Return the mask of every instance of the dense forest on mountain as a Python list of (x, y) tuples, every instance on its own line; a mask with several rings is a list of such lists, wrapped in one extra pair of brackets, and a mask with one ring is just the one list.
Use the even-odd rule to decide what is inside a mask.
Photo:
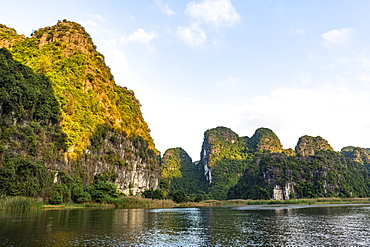
[(240, 136), (227, 127), (217, 127), (205, 131), (199, 161), (193, 161), (183, 148), (170, 148), (161, 156), (154, 143), (140, 109), (140, 104), (133, 91), (117, 85), (102, 55), (98, 51), (89, 35), (82, 26), (77, 23), (64, 20), (53, 26), (38, 29), (28, 38), (17, 34), (15, 30), (0, 24), (0, 196), (29, 196), (41, 198), (55, 204), (71, 202), (109, 202), (121, 195), (141, 195), (148, 198), (163, 199), (170, 198), (177, 202), (196, 201), (207, 199), (271, 199), (282, 200), (298, 198), (331, 197), (370, 197), (370, 149), (349, 146), (336, 153), (323, 137), (303, 136), (299, 138), (295, 149), (284, 149), (277, 135), (268, 128), (258, 128), (252, 137)]
[(142, 116), (139, 103), (132, 90), (116, 85), (110, 70), (104, 61), (104, 56), (98, 52), (89, 35), (80, 24), (64, 20), (51, 27), (42, 28), (33, 32), (30, 38), (18, 35), (14, 29), (0, 25), (1, 66), (0, 71), (0, 108), (1, 118), (0, 147), (1, 193), (8, 195), (31, 195), (61, 202), (95, 200), (100, 200), (92, 188), (102, 187), (102, 191), (116, 190), (126, 194), (139, 194), (148, 189), (158, 187), (160, 174), (158, 154), (148, 127)]
[(10, 52), (5, 49), (0, 49), (0, 161), (0, 193), (12, 195), (45, 196), (53, 185), (53, 178), (44, 164), (51, 163), (56, 163), (61, 160), (60, 151), (67, 149), (66, 142), (67, 139), (60, 126), (60, 112), (58, 103), (54, 95), (50, 80), (45, 76), (41, 74), (36, 74), (29, 68), (16, 61), (14, 61)]
[[(335, 152), (327, 141), (321, 137), (302, 136), (298, 141), (295, 150), (283, 148), (277, 136), (272, 130), (265, 128), (259, 128), (252, 137), (240, 137), (230, 129), (225, 127), (219, 127), (205, 131), (201, 160), (193, 163), (193, 169), (199, 172), (195, 177), (201, 175), (198, 189), (205, 192), (208, 198), (221, 200), (230, 199), (273, 199), (282, 200), (304, 198), (331, 197), (370, 197), (369, 150), (357, 147), (344, 147), (341, 152)], [(171, 167), (176, 167), (176, 176), (181, 176), (181, 163), (173, 159)]]

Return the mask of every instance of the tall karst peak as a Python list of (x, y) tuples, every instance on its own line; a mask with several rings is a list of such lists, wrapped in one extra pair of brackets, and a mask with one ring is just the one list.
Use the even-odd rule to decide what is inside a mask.
[(328, 142), (328, 141), (324, 139), (320, 136), (314, 137), (306, 135), (301, 137), (300, 137), (297, 144), (295, 148), (297, 154), (302, 156), (306, 156), (315, 155), (318, 151), (323, 150), (328, 150), (333, 151), (333, 149)]
[(66, 55), (70, 55), (77, 51), (92, 55), (96, 53), (96, 48), (90, 36), (80, 24), (65, 20), (58, 22), (55, 26), (42, 28), (36, 31), (31, 36), (39, 40), (39, 48), (41, 48), (45, 45), (52, 43), (63, 46), (63, 53)]
[(370, 150), (365, 148), (349, 146), (348, 146), (341, 149), (341, 154), (348, 158), (352, 159), (353, 160), (362, 164), (370, 164)]
[(201, 173), (203, 173), (203, 177), (206, 184), (212, 197), (218, 199), (226, 199), (227, 190), (236, 183), (246, 167), (245, 159), (247, 158), (248, 147), (246, 145), (244, 139), (230, 129), (225, 127), (218, 127), (206, 131), (204, 135), (204, 139), (202, 147), (201, 158), (200, 162), (197, 165)]
[(275, 133), (270, 129), (266, 128), (260, 128), (255, 131), (255, 132), (253, 136), (249, 139), (249, 143), (250, 143), (252, 149), (259, 152), (268, 151), (274, 153), (281, 153), (283, 150), (282, 145), (279, 139)]
[[(17, 34), (13, 29), (0, 25), (0, 48), (5, 48), (10, 53), (13, 60), (25, 67), (17, 66), (23, 70), (28, 69), (37, 75), (41, 75), (48, 79), (51, 94), (56, 101), (56, 107), (59, 113), (58, 118), (58, 136), (62, 137), (63, 147), (55, 163), (51, 160), (45, 164), (49, 170), (56, 173), (56, 179), (62, 183), (63, 178), (57, 175), (67, 173), (72, 176), (78, 176), (78, 171), (82, 171), (84, 175), (84, 181), (90, 184), (96, 175), (108, 171), (114, 175), (114, 181), (121, 192), (128, 194), (136, 194), (150, 188), (157, 188), (159, 181), (159, 162), (157, 156), (159, 152), (155, 148), (153, 140), (150, 135), (150, 130), (142, 115), (139, 102), (136, 98), (133, 91), (117, 85), (109, 68), (104, 61), (104, 56), (98, 52), (91, 38), (82, 26), (77, 23), (64, 20), (51, 27), (41, 28), (33, 33), (29, 39)], [(24, 87), (24, 83), (20, 86), (21, 90), (16, 91), (24, 96), (32, 96), (41, 91), (42, 84), (38, 82), (26, 82), (33, 87)], [(5, 78), (8, 84), (0, 84), (0, 92), (4, 90), (11, 95), (17, 82), (11, 79), (20, 74), (13, 70), (14, 75)], [(50, 107), (50, 100), (36, 106), (41, 109)], [(4, 107), (4, 102), (9, 102), (1, 99), (7, 94), (0, 94), (0, 110)], [(21, 153), (10, 147), (9, 153)], [(26, 104), (33, 103), (37, 101), (29, 100)], [(31, 119), (30, 122), (39, 121), (38, 119)], [(27, 108), (36, 109), (33, 105), (29, 107)]]
[(9, 49), (13, 47), (14, 43), (24, 39), (26, 38), (22, 35), (18, 35), (15, 29), (7, 27), (6, 25), (0, 24), (0, 47)]
[[(201, 154), (201, 160), (203, 160), (207, 157), (211, 155), (214, 155), (226, 152), (225, 150), (229, 150), (232, 147), (237, 144), (242, 140), (235, 132), (230, 129), (226, 127), (225, 127), (220, 126), (215, 128), (205, 131)], [(208, 165), (212, 166), (212, 162)]]
[(235, 132), (230, 129), (226, 127), (219, 126), (219, 127), (214, 128), (206, 131), (205, 133), (205, 137), (209, 139), (211, 141), (217, 139), (221, 139), (225, 141), (233, 143), (237, 141), (239, 137)]
[(62, 127), (68, 138), (68, 153), (73, 156), (80, 155), (86, 149), (93, 134), (101, 125), (108, 125), (112, 128), (133, 138), (138, 137), (143, 138), (152, 150), (156, 153), (153, 141), (149, 133), (149, 129), (141, 114), (140, 105), (132, 90), (116, 85), (110, 70), (104, 61), (104, 56), (98, 52), (90, 36), (80, 24), (64, 20), (51, 27), (41, 28), (33, 33), (31, 37), (19, 41), (13, 40), (11, 51), (14, 58), (23, 64), (32, 68), (35, 72), (47, 75), (51, 80), (54, 92), (61, 108)]

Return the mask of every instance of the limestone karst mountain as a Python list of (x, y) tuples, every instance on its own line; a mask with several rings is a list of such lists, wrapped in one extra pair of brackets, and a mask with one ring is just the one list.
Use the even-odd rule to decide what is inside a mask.
[(341, 149), (341, 154), (342, 154), (346, 157), (351, 159), (368, 167), (370, 166), (370, 149), (366, 148), (357, 147), (349, 146), (348, 146)]
[(325, 197), (370, 197), (370, 181), (369, 172), (366, 168), (368, 153), (366, 149), (350, 147), (344, 148), (341, 153), (333, 151), (329, 143), (321, 137), (304, 136), (299, 139), (295, 151), (291, 149), (283, 149), (279, 139), (272, 130), (265, 128), (259, 128), (252, 137), (240, 137), (230, 129), (225, 127), (219, 127), (205, 131), (200, 161), (194, 163), (201, 176), (201, 183), (199, 188), (205, 191), (210, 198), (215, 199), (275, 199), (282, 200), (300, 198)]
[(305, 135), (305, 136), (300, 137), (298, 142), (295, 148), (297, 154), (303, 156), (315, 155), (318, 151), (323, 150), (328, 150), (333, 151), (333, 149), (326, 140), (319, 136), (315, 137)]
[(267, 128), (260, 128), (255, 131), (255, 132), (253, 136), (249, 139), (249, 143), (251, 147), (252, 150), (259, 152), (264, 151), (268, 151), (274, 153), (279, 153), (283, 152), (283, 149), (279, 139), (273, 131)]
[[(104, 56), (98, 52), (89, 34), (77, 23), (64, 20), (53, 26), (39, 29), (28, 38), (17, 34), (15, 30), (2, 25), (0, 27), (0, 45), (2, 55), (0, 92), (1, 136), (0, 168), (4, 174), (7, 167), (13, 165), (16, 169), (21, 169), (19, 160), (35, 165), (47, 167), (46, 173), (53, 177), (52, 183), (48, 183), (48, 189), (39, 196), (60, 195), (65, 202), (79, 196), (78, 193), (87, 192), (83, 187), (91, 184), (104, 177), (104, 182), (113, 182), (121, 193), (138, 194), (147, 189), (159, 187), (159, 162), (157, 157), (159, 153), (155, 148), (148, 126), (142, 116), (139, 102), (136, 98), (133, 91), (116, 84), (108, 66), (104, 63)], [(28, 195), (21, 186), (13, 184), (7, 193)], [(73, 193), (73, 187), (76, 183), (81, 187), (81, 191)], [(35, 180), (38, 174), (34, 174)], [(24, 170), (30, 172), (28, 168)]]
[(0, 24), (0, 195), (21, 195), (45, 198), (54, 203), (98, 201), (102, 202), (117, 196), (117, 191), (129, 195), (139, 195), (148, 191), (163, 190), (161, 196), (169, 196), (176, 191), (204, 196), (213, 199), (284, 199), (308, 197), (330, 197), (334, 196), (353, 197), (370, 197), (369, 149), (346, 146), (341, 152), (335, 152), (327, 141), (321, 137), (302, 136), (294, 149), (284, 149), (277, 135), (268, 128), (258, 128), (252, 137), (242, 137), (227, 127), (218, 127), (205, 131), (199, 161), (193, 162), (184, 149), (178, 148), (167, 149), (161, 160), (152, 139), (149, 128), (142, 115), (140, 105), (132, 90), (117, 85), (102, 55), (97, 50), (89, 34), (77, 23), (64, 20), (53, 26), (39, 29), (28, 38), (18, 34), (13, 29)]

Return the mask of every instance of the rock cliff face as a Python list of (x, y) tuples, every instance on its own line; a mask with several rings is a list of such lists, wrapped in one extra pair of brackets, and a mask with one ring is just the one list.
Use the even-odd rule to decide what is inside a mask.
[(16, 30), (13, 29), (6, 26), (2, 24), (0, 24), (0, 47), (6, 48), (9, 49), (13, 47), (15, 43), (25, 39), (25, 37), (17, 34)]
[(332, 151), (322, 151), (313, 156), (304, 157), (298, 156), (287, 156), (279, 154), (260, 154), (255, 158), (252, 167), (246, 170), (243, 176), (235, 187), (231, 188), (228, 194), (228, 198), (263, 199), (271, 199), (282, 200), (298, 198), (330, 197), (334, 196), (347, 197), (365, 197), (370, 194), (369, 182), (370, 182), (368, 173), (364, 167), (355, 162), (348, 160), (340, 154)]
[(250, 145), (252, 150), (256, 151), (254, 152), (259, 152), (268, 151), (272, 153), (279, 153), (283, 152), (283, 149), (281, 143), (279, 139), (273, 131), (267, 128), (259, 128), (249, 140)]
[(205, 132), (204, 137), (201, 154), (201, 159), (199, 164), (203, 167), (205, 179), (210, 183), (212, 183), (212, 171), (215, 167), (217, 159), (222, 158), (226, 154), (230, 152), (233, 148), (235, 146), (241, 141), (238, 135), (228, 128), (224, 127), (217, 127), (217, 128), (209, 130)]
[[(199, 166), (207, 183), (207, 192), (210, 197), (216, 199), (239, 199), (269, 199), (284, 200), (298, 198), (325, 197), (339, 196), (344, 197), (352, 197), (357, 196), (364, 197), (370, 195), (370, 179), (369, 174), (364, 165), (346, 158), (341, 154), (333, 151), (328, 142), (320, 137), (303, 136), (299, 140), (295, 151), (291, 149), (284, 150), (277, 136), (271, 130), (264, 128), (258, 129), (252, 137), (240, 137), (230, 129), (222, 127), (206, 130), (204, 138)], [(361, 161), (366, 157), (367, 150), (347, 148), (346, 152)]]
[[(51, 27), (42, 28), (34, 32), (30, 39), (16, 34), (15, 30), (2, 25), (0, 27), (0, 46), (9, 50), (3, 52), (7, 58), (16, 63), (18, 67), (8, 68), (9, 79), (7, 88), (4, 83), (0, 85), (0, 90), (7, 93), (0, 96), (0, 110), (14, 126), (18, 123), (25, 128), (30, 127), (34, 133), (34, 125), (44, 125), (42, 121), (46, 121), (44, 144), (38, 146), (47, 146), (48, 141), (58, 150), (46, 149), (53, 158), (48, 160), (44, 152), (37, 152), (32, 158), (29, 153), (29, 140), (26, 145), (21, 138), (10, 136), (3, 147), (4, 153), (13, 152), (18, 153), (23, 152), (25, 157), (33, 162), (43, 161), (43, 165), (52, 173), (56, 174), (54, 181), (63, 185), (70, 178), (75, 181), (88, 184), (92, 182), (95, 175), (110, 171), (113, 175), (111, 181), (116, 184), (120, 192), (137, 195), (147, 189), (158, 189), (160, 174), (158, 152), (155, 148), (153, 140), (150, 135), (150, 131), (142, 116), (139, 102), (132, 91), (115, 84), (113, 77), (104, 61), (104, 56), (96, 51), (96, 47), (82, 26), (76, 23), (64, 20)], [(48, 81), (50, 97), (40, 102), (34, 99), (42, 95), (42, 84), (39, 79), (19, 85), (19, 89), (15, 94), (12, 88), (18, 82), (10, 75), (18, 72), (21, 65), (21, 70), (30, 70), (38, 76), (43, 75)], [(54, 109), (57, 114), (54, 120), (48, 119), (44, 120), (33, 112), (49, 108)], [(6, 95), (11, 98), (20, 95), (19, 100), (10, 107)], [(31, 101), (23, 101), (30, 92), (36, 94), (29, 96)], [(55, 125), (56, 129), (49, 133), (47, 128), (52, 127), (51, 123)], [(34, 114), (27, 120), (21, 117), (25, 114)], [(30, 76), (24, 76), (23, 80), (27, 81)], [(0, 166), (6, 164), (3, 159)], [(6, 73), (0, 70), (0, 74)], [(11, 128), (8, 122), (7, 128)], [(12, 117), (15, 113), (17, 118)], [(13, 142), (18, 143), (11, 146)]]
[(341, 153), (342, 155), (364, 165), (370, 165), (370, 150), (365, 148), (349, 146), (342, 148)]
[(204, 176), (203, 177), (206, 182), (206, 191), (210, 194), (211, 198), (220, 199), (226, 199), (226, 195), (229, 188), (237, 183), (247, 164), (246, 160), (248, 156), (248, 148), (244, 138), (240, 137), (230, 129), (225, 127), (219, 127), (205, 131), (201, 154), (201, 160), (197, 165)]
[(297, 154), (303, 156), (315, 155), (318, 151), (323, 150), (328, 150), (333, 151), (332, 147), (329, 144), (326, 140), (319, 136), (315, 137), (305, 135), (305, 136), (300, 137), (295, 149)]
[(273, 189), (273, 194), (272, 199), (275, 200), (284, 200), (295, 199), (290, 197), (292, 196), (290, 195), (294, 195), (295, 191), (294, 190), (294, 186), (292, 183), (288, 183), (283, 187), (280, 185), (275, 185), (275, 187)]
[(144, 139), (140, 137), (130, 138), (117, 132), (105, 125), (98, 128), (99, 135), (96, 135), (91, 138), (91, 145), (89, 145), (85, 152), (78, 161), (85, 165), (90, 178), (93, 178), (95, 174), (99, 174), (105, 171), (113, 171), (117, 176), (114, 182), (119, 190), (121, 192), (127, 195), (137, 195), (148, 189), (156, 189), (159, 185), (159, 175), (158, 161), (153, 151), (147, 147), (149, 146)]
[(67, 147), (65, 144), (66, 136), (63, 132), (60, 123), (60, 111), (58, 103), (53, 93), (50, 80), (44, 75), (36, 74), (29, 68), (14, 60), (10, 52), (5, 49), (0, 49), (0, 194), (36, 196), (46, 197), (48, 194), (48, 189), (52, 186), (53, 180), (50, 175), (54, 175), (51, 166), (58, 166), (63, 164), (63, 154)]
[(162, 184), (165, 183), (169, 187), (165, 188), (171, 193), (173, 193), (180, 190), (185, 192), (188, 194), (194, 194), (203, 189), (200, 177), (202, 176), (198, 168), (192, 161), (192, 160), (185, 150), (181, 148), (171, 148), (166, 150), (163, 156), (161, 163), (161, 178)]
[(85, 30), (84, 28), (77, 23), (64, 20), (65, 21), (59, 22), (55, 26), (42, 28), (34, 32), (32, 35), (33, 38), (38, 39), (38, 48), (41, 49), (46, 45), (51, 44), (60, 43), (61, 45), (65, 45), (65, 49), (61, 50), (63, 55), (70, 56), (76, 52), (81, 52), (90, 55), (96, 55), (96, 46), (94, 45), (90, 36)]

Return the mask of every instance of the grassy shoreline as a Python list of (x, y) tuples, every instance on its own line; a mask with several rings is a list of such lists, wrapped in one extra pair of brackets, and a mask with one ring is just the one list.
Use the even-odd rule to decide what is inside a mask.
[(106, 208), (104, 209), (113, 208), (125, 209), (144, 208), (164, 208), (187, 207), (203, 207), (226, 206), (255, 205), (289, 204), (304, 204), (308, 205), (315, 204), (370, 204), (370, 198), (319, 198), (303, 199), (281, 200), (283, 201), (275, 200), (244, 200), (240, 199), (220, 201), (216, 200), (208, 200), (195, 203), (196, 202), (176, 203), (171, 200), (156, 200), (138, 197), (125, 197), (113, 203), (96, 203), (74, 204), (67, 204), (55, 205), (45, 204), (39, 199), (27, 197), (15, 196), (17, 197), (8, 197), (0, 198), (0, 211), (21, 211), (42, 209), (44, 210), (65, 209), (88, 208)]
[(42, 201), (36, 198), (29, 197), (17, 196), (12, 197), (10, 196), (6, 196), (8, 197), (4, 197), (0, 198), (0, 211), (26, 211), (40, 209), (44, 206), (43, 205)]
[(193, 203), (191, 202), (176, 204), (176, 207), (200, 207), (204, 206), (208, 207), (217, 206), (231, 206), (254, 205), (262, 205), (285, 204), (296, 204), (294, 205), (300, 204), (304, 205), (321, 204), (370, 204), (370, 198), (312, 198), (308, 199), (304, 198), (304, 199), (279, 200), (249, 200), (239, 199), (222, 201), (214, 200), (208, 200), (198, 203)]

